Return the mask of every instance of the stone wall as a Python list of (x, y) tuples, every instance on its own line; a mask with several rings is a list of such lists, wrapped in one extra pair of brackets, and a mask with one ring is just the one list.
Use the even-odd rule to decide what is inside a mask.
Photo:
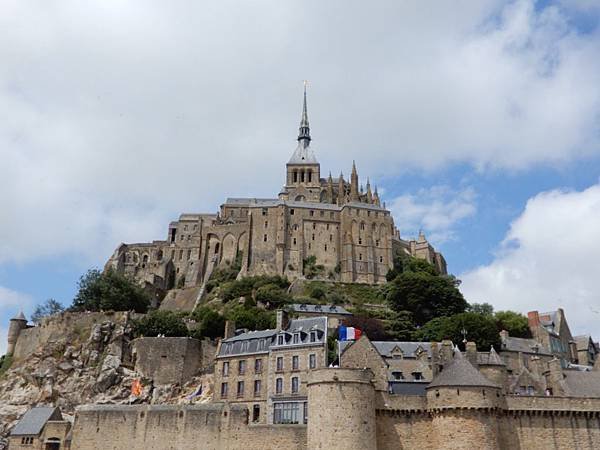
[[(135, 370), (143, 376), (152, 378), (155, 384), (173, 384), (186, 382), (201, 370), (208, 368), (203, 365), (203, 352), (211, 353), (210, 344), (199, 340), (185, 337), (145, 337), (133, 340), (133, 351), (135, 363)], [(214, 358), (214, 349), (211, 354)]]
[(306, 450), (306, 425), (270, 426), (248, 424), (247, 410), (243, 408), (229, 408), (224, 405), (170, 406), (106, 406), (94, 405), (79, 407), (73, 429), (73, 448), (80, 450), (115, 450), (119, 449), (136, 450), (203, 450), (226, 449), (230, 450), (245, 449), (268, 450), (275, 448), (294, 450)]
[(15, 349), (14, 357), (15, 361), (25, 360), (40, 348), (40, 347), (59, 340), (64, 339), (66, 334), (73, 334), (81, 337), (81, 339), (87, 339), (93, 326), (108, 321), (121, 324), (126, 324), (129, 316), (127, 312), (98, 312), (76, 313), (65, 312), (47, 317), (42, 320), (39, 326), (32, 327), (21, 330)]

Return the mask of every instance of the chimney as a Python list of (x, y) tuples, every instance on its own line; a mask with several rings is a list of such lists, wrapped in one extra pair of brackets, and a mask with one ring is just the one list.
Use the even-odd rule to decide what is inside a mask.
[(500, 334), (501, 346), (502, 349), (506, 348), (507, 343), (509, 335), (509, 333), (507, 330), (503, 330), (498, 334)]
[(560, 359), (554, 358), (548, 362), (547, 383), (548, 387), (550, 387), (553, 395), (564, 395), (563, 379), (564, 379), (561, 363)]
[(440, 362), (439, 347), (437, 342), (431, 342), (431, 359), (433, 375), (434, 379), (437, 376), (440, 371)]
[(224, 339), (227, 339), (232, 337), (235, 336), (235, 332), (236, 326), (235, 321), (229, 320), (228, 319), (225, 323)]
[(477, 348), (475, 342), (467, 342), (466, 345), (466, 355), (467, 359), (473, 366), (477, 368), (478, 366)]
[(441, 348), (440, 357), (442, 365), (444, 365), (450, 362), (453, 358), (453, 345), (451, 340), (443, 340), (441, 344)]
[(540, 324), (539, 312), (537, 311), (531, 311), (527, 313), (528, 318), (528, 322), (529, 328), (533, 330), (533, 329), (537, 328)]
[(276, 329), (278, 331), (284, 330), (288, 328), (289, 320), (287, 312), (283, 310), (277, 310)]

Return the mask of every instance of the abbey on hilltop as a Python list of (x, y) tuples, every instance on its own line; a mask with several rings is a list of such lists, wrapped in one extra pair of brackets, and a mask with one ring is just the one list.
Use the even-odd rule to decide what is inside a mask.
[(340, 173), (339, 177), (322, 177), (321, 168), (311, 144), (305, 89), (303, 107), (297, 146), (286, 166), (285, 184), (277, 198), (228, 198), (216, 214), (182, 214), (178, 221), (169, 224), (167, 239), (150, 243), (120, 244), (106, 266), (133, 276), (148, 287), (163, 291), (176, 287), (199, 287), (219, 265), (240, 265), (240, 275), (278, 274), (293, 279), (304, 277), (308, 264), (318, 268), (317, 277), (343, 282), (382, 283), (388, 270), (392, 267), (394, 255), (403, 253), (425, 259), (436, 266), (441, 273), (446, 273), (446, 263), (442, 255), (434, 250), (421, 233), (417, 240), (403, 240), (378, 192), (367, 179), (365, 190), (359, 182), (358, 172), (353, 162), (349, 181)]

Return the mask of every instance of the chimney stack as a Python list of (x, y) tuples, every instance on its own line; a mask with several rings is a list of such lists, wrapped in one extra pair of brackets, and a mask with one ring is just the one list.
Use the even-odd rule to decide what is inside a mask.
[(278, 331), (284, 330), (287, 329), (289, 322), (288, 314), (286, 311), (282, 310), (277, 310), (276, 329)]
[(466, 357), (469, 362), (475, 367), (477, 368), (478, 367), (478, 363), (477, 350), (476, 343), (470, 341), (466, 343)]
[(232, 337), (235, 336), (235, 332), (236, 326), (235, 321), (229, 320), (228, 319), (225, 323), (224, 339), (227, 339)]

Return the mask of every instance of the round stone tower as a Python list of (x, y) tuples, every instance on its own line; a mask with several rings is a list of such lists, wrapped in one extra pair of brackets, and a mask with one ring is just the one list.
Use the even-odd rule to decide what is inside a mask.
[(376, 450), (375, 390), (372, 382), (373, 374), (370, 369), (329, 368), (310, 371), (308, 382), (308, 449)]
[(22, 329), (27, 328), (27, 320), (21, 311), (17, 316), (11, 319), (9, 325), (7, 343), (7, 350), (6, 354), (10, 356), (14, 354), (15, 347), (19, 336)]
[(502, 388), (502, 392), (506, 392), (508, 376), (505, 363), (492, 346), (489, 353), (486, 358), (482, 358), (479, 364), (479, 371), (489, 380)]
[(427, 386), (427, 406), (432, 418), (432, 435), (438, 440), (436, 448), (453, 449), (463, 449), (472, 448), (475, 442), (478, 449), (493, 450), (500, 450), (497, 414), (502, 405), (504, 399), (500, 386), (485, 377), (467, 360), (462, 356), (460, 352), (456, 351), (454, 359), (444, 367), (442, 372)]

